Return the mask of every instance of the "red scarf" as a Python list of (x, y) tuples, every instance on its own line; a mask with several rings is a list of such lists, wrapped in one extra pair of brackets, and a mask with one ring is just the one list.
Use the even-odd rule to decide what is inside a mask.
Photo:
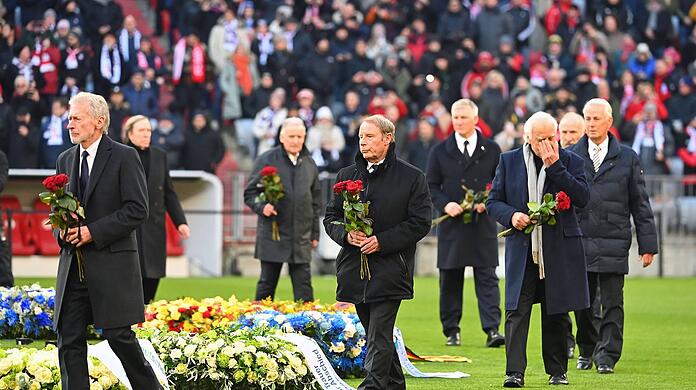
[[(200, 84), (204, 82), (206, 78), (205, 63), (205, 56), (203, 48), (200, 44), (196, 44), (192, 49), (191, 56), (191, 79), (193, 83)], [(176, 45), (174, 52), (173, 67), (173, 81), (175, 85), (179, 84), (183, 71), (184, 59), (186, 51), (186, 39), (182, 37)]]

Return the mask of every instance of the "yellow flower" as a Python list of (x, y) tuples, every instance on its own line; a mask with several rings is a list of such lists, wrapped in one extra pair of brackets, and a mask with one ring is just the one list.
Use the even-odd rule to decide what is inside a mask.
[(101, 376), (98, 380), (99, 384), (105, 389), (108, 389), (115, 384), (114, 378), (112, 378), (107, 375), (103, 375), (105, 376)]
[(345, 346), (343, 342), (333, 343), (332, 341), (332, 345), (330, 348), (331, 351), (337, 353), (341, 353), (345, 351)]
[(12, 362), (10, 358), (6, 357), (7, 358), (0, 359), (0, 375), (4, 376), (5, 375), (9, 372), (12, 367)]
[(304, 364), (296, 368), (296, 370), (300, 376), (304, 376), (307, 375), (307, 368)]
[(38, 381), (34, 380), (30, 381), (29, 390), (40, 390), (42, 386), (41, 385)]
[(175, 373), (180, 375), (186, 373), (188, 369), (187, 365), (183, 363), (179, 363), (176, 367), (175, 369)]
[(247, 375), (247, 381), (250, 383), (254, 383), (256, 380), (257, 382), (258, 377), (256, 373), (252, 371), (250, 371)]
[(46, 368), (41, 367), (36, 371), (35, 376), (36, 380), (42, 384), (52, 383), (53, 381), (53, 376), (51, 370), (50, 370)]
[(267, 371), (266, 376), (266, 380), (272, 382), (273, 382), (277, 379), (279, 375), (277, 370), (274, 369), (272, 370)]
[(362, 351), (362, 348), (352, 347), (350, 356), (351, 358), (355, 358), (355, 357), (359, 356)]
[(104, 390), (102, 386), (99, 382), (92, 382), (90, 385), (90, 390)]

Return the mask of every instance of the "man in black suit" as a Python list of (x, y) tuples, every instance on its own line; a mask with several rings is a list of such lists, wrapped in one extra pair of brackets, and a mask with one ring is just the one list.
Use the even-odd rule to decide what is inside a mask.
[(628, 273), (628, 254), (632, 242), (630, 217), (633, 216), (642, 267), (650, 266), (657, 251), (657, 235), (653, 215), (645, 185), (645, 181), (639, 158), (631, 148), (622, 144), (608, 131), (612, 123), (612, 107), (605, 99), (597, 98), (591, 100), (582, 108), (588, 132), (571, 150), (584, 159), (584, 170), (590, 186), (590, 202), (579, 212), (579, 220), (584, 236), (583, 240), (586, 256), (590, 297), (592, 302), (599, 291), (601, 307), (601, 318), (598, 328), (591, 310), (576, 311), (577, 327), (577, 341), (580, 353), (576, 367), (581, 370), (591, 370), (594, 361), (599, 374), (611, 374), (622, 353), (624, 316), (623, 297), (624, 275)]
[(190, 235), (190, 229), (177, 195), (174, 191), (170, 175), (166, 152), (162, 149), (151, 145), (152, 128), (148, 117), (141, 115), (135, 115), (127, 120), (124, 125), (124, 137), (123, 142), (137, 150), (146, 175), (149, 206), (149, 213), (147, 221), (137, 228), (136, 232), (141, 271), (143, 282), (144, 303), (148, 304), (154, 299), (160, 279), (166, 275), (167, 248), (166, 217), (168, 213), (181, 239), (188, 239)]
[[(152, 369), (145, 359), (130, 325), (144, 321), (143, 296), (135, 230), (148, 217), (148, 202), (144, 171), (136, 151), (131, 148), (112, 141), (106, 134), (109, 123), (108, 105), (103, 97), (89, 93), (80, 93), (71, 99), (68, 128), (72, 144), (79, 144), (59, 155), (56, 172), (69, 174), (68, 191), (76, 193), (84, 208), (86, 218), (80, 226), (68, 229), (66, 237), (56, 231), (61, 249), (57, 279), (54, 328), (57, 332), (62, 388), (72, 390), (86, 390), (90, 389), (87, 359), (86, 326), (91, 323), (103, 330), (103, 336), (122, 363), (133, 389), (162, 389)], [(80, 274), (75, 247), (82, 251), (84, 275)]]
[(427, 178), (435, 209), (445, 213), (451, 217), (438, 226), (438, 267), (440, 271), (440, 320), (449, 346), (460, 345), (460, 330), (459, 325), (462, 315), (462, 300), (465, 266), (472, 266), (474, 270), (474, 281), (482, 329), (487, 335), (487, 347), (498, 347), (504, 344), (505, 340), (498, 330), (501, 318), (499, 280), (495, 272), (498, 262), (498, 249), (495, 220), (486, 214), (485, 204), (475, 204), (472, 223), (464, 224), (462, 217), (464, 211), (460, 205), (465, 193), (463, 187), (482, 192), (493, 179), (500, 154), (500, 148), (496, 143), (485, 138), (477, 128), (478, 108), (470, 99), (460, 99), (453, 104), (451, 110), (455, 132), (434, 148), (428, 161)]

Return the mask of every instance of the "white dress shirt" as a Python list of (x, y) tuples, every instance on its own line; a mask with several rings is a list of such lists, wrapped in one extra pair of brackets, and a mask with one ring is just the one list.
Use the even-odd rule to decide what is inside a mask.
[(80, 160), (78, 164), (80, 177), (82, 173), (81, 171), (82, 165), (82, 155), (85, 150), (89, 153), (87, 160), (90, 176), (93, 169), (93, 166), (97, 152), (99, 144), (102, 138), (100, 137), (94, 142), (86, 149), (83, 148), (81, 144), (79, 147), (79, 155), (78, 157)]
[(600, 148), (600, 161), (599, 165), (601, 166), (601, 164), (604, 160), (608, 152), (608, 148), (609, 138), (607, 135), (607, 137), (601, 144), (597, 145), (591, 140), (588, 137), (588, 153), (591, 159), (595, 152), (595, 148), (598, 147)]
[(367, 168), (368, 172), (372, 173), (374, 169), (377, 166), (381, 164), (386, 160), (384, 159), (383, 159), (378, 162), (373, 164), (368, 161)]
[(288, 156), (291, 162), (294, 166), (296, 166), (298, 161), (299, 156), (299, 152), (297, 155), (290, 154), (292, 153), (287, 153)]
[(475, 130), (469, 138), (465, 138), (458, 133), (455, 133), (455, 139), (459, 150), (462, 154), (464, 151), (464, 146), (465, 140), (469, 142), (467, 146), (467, 152), (469, 157), (473, 156), (473, 154), (476, 148), (477, 138), (477, 133)]

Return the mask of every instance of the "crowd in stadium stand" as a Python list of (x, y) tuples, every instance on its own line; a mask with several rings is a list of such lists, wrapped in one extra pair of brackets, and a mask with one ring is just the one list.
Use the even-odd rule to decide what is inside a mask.
[[(321, 171), (334, 172), (351, 162), (357, 150), (357, 128), (364, 115), (383, 114), (396, 124), (397, 154), (423, 169), (430, 149), (453, 131), (448, 107), (456, 100), (466, 96), (478, 104), (481, 132), (497, 141), (505, 152), (522, 144), (522, 124), (530, 114), (543, 109), (559, 119), (567, 111), (581, 112), (585, 102), (596, 96), (609, 100), (614, 110), (613, 134), (640, 154), (643, 145), (654, 147), (655, 154), (639, 156), (647, 174), (696, 173), (696, 6), (690, 0), (508, 0), (293, 0), (240, 1), (234, 0), (35, 0), (0, 0), (0, 146), (8, 155), (11, 168), (53, 168), (57, 154), (71, 146), (66, 129), (67, 100), (81, 90), (103, 94), (112, 107), (110, 137), (121, 140), (121, 124), (132, 114), (152, 117), (154, 144), (167, 149), (171, 168), (214, 170), (226, 151), (221, 133), (228, 131), (239, 152), (237, 159), (254, 157), (276, 144), (279, 126), (287, 116), (300, 116), (308, 129), (306, 145)], [(147, 19), (124, 13), (124, 1), (154, 10), (156, 26), (143, 26)]]

